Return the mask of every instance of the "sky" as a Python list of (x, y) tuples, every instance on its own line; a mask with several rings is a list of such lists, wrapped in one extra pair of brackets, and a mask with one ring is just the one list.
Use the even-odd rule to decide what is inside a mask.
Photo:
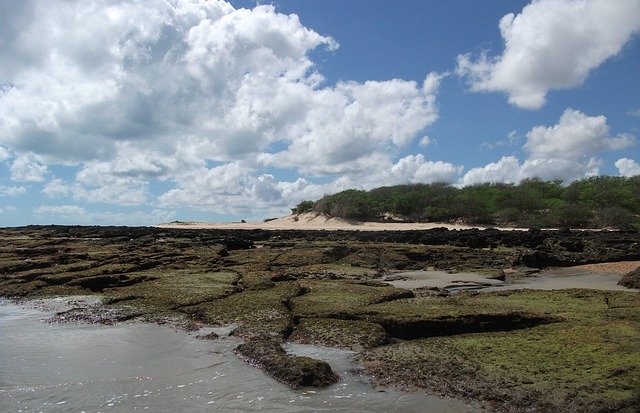
[(350, 188), (365, 189), (398, 184), (444, 182), (460, 187), (487, 182), (517, 183), (529, 177), (566, 182), (598, 175), (632, 176), (640, 173), (640, 0), (487, 0), (469, 1), (409, 0), (238, 1), (200, 0), (18, 0), (0, 2), (0, 226), (39, 224), (150, 225), (177, 220), (211, 221), (256, 220), (286, 215), (298, 203)]

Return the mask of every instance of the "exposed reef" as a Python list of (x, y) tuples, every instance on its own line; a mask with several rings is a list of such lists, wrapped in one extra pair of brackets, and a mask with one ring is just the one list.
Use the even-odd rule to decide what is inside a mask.
[[(401, 270), (433, 270), (476, 273), (480, 281), (535, 276), (539, 269), (605, 262), (640, 260), (640, 232), (559, 231), (435, 230), (413, 231), (325, 231), (193, 230), (162, 228), (32, 226), (0, 229), (0, 297), (28, 298), (90, 294), (100, 296), (104, 305), (61, 312), (51, 321), (110, 323), (139, 318), (150, 321), (177, 320), (187, 327), (237, 325), (232, 334), (246, 340), (238, 354), (291, 386), (326, 386), (338, 379), (321, 361), (287, 355), (279, 344), (285, 341), (326, 345), (356, 350), (367, 370), (378, 383), (478, 400), (493, 410), (603, 411), (639, 409), (640, 399), (637, 391), (640, 380), (640, 295), (633, 291), (608, 292), (587, 290), (468, 292), (450, 294), (445, 290), (395, 288), (383, 278)], [(637, 269), (626, 286), (636, 287)]]

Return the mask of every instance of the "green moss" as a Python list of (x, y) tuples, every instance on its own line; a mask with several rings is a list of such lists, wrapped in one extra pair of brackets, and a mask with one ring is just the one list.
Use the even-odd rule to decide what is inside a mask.
[(292, 328), (292, 321), (287, 306), (290, 300), (301, 293), (301, 288), (293, 283), (280, 283), (272, 288), (253, 291), (246, 291), (216, 300), (185, 308), (181, 311), (192, 315), (208, 323), (218, 324), (241, 323), (242, 329), (239, 334), (252, 336), (262, 334), (282, 336), (287, 335)]
[(386, 344), (389, 339), (384, 329), (378, 324), (354, 320), (345, 320), (325, 318), (310, 318), (301, 320), (289, 340), (300, 343), (307, 344), (316, 344), (335, 347), (350, 348), (356, 350), (360, 350), (364, 348), (371, 348)]
[[(519, 311), (539, 312), (563, 317), (565, 321), (516, 331), (458, 335), (416, 340), (400, 343), (371, 350), (364, 357), (365, 366), (383, 383), (398, 383), (408, 386), (434, 389), (446, 394), (488, 400), (502, 408), (511, 405), (538, 410), (569, 411), (597, 411), (637, 406), (640, 380), (640, 325), (638, 315), (640, 297), (635, 293), (570, 290), (566, 291), (529, 291), (461, 296), (456, 301), (441, 299), (442, 308), (422, 306), (422, 317), (438, 317), (444, 314), (461, 314), (478, 311), (483, 303), (486, 310)], [(408, 305), (413, 299), (371, 307), (385, 307), (387, 317), (392, 306), (397, 317), (418, 317), (421, 311)]]
[(316, 264), (306, 265), (294, 268), (288, 268), (282, 272), (285, 274), (304, 275), (311, 277), (340, 278), (367, 279), (374, 278), (379, 275), (379, 271), (369, 268), (360, 267), (345, 263), (330, 263), (328, 264)]
[(398, 289), (388, 286), (374, 286), (341, 280), (326, 281), (314, 280), (306, 280), (299, 283), (308, 290), (305, 294), (292, 300), (291, 305), (292, 310), (296, 316), (305, 317), (344, 318), (340, 316), (351, 313), (358, 309), (371, 304), (397, 298), (402, 295), (412, 294), (408, 291)]
[(328, 363), (308, 357), (291, 355), (287, 354), (278, 342), (268, 338), (260, 337), (256, 337), (238, 346), (236, 351), (253, 363), (259, 365), (269, 374), (278, 380), (289, 385), (295, 389), (302, 387), (325, 387), (339, 381), (339, 376), (333, 372)]
[(230, 272), (204, 272), (182, 271), (168, 271), (161, 273), (151, 272), (150, 274), (157, 279), (124, 288), (115, 288), (102, 291), (106, 296), (116, 298), (126, 296), (134, 296), (138, 298), (129, 304), (137, 304), (141, 306), (169, 310), (184, 306), (196, 304), (203, 301), (209, 301), (226, 296), (236, 291), (239, 278), (237, 274)]

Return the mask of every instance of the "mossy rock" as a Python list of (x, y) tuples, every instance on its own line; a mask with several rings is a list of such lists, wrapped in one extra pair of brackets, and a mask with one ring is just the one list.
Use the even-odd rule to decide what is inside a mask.
[(166, 272), (153, 272), (147, 281), (124, 288), (116, 288), (102, 291), (106, 296), (112, 299), (135, 296), (136, 300), (129, 303), (151, 309), (171, 310), (183, 307), (211, 301), (225, 297), (238, 291), (238, 285), (239, 276), (232, 272), (224, 272), (168, 271)]
[(640, 289), (640, 266), (638, 268), (624, 275), (618, 284), (624, 286), (628, 288)]
[(372, 304), (407, 297), (412, 297), (413, 293), (408, 290), (399, 289), (383, 284), (370, 285), (366, 283), (351, 282), (346, 280), (305, 280), (300, 282), (300, 285), (306, 288), (307, 292), (303, 295), (293, 298), (290, 307), (296, 317), (343, 318), (347, 317), (356, 310)]
[(456, 301), (438, 300), (444, 308), (417, 306), (413, 311), (408, 304), (391, 308), (391, 302), (371, 307), (385, 307), (387, 318), (392, 314), (398, 319), (415, 319), (424, 310), (422, 317), (437, 317), (445, 313), (461, 316), (469, 311), (476, 312), (485, 304), (485, 311), (522, 311), (559, 316), (562, 321), (524, 329), (426, 338), (402, 342), (369, 350), (363, 356), (364, 365), (380, 384), (397, 385), (412, 388), (422, 388), (455, 397), (466, 397), (485, 401), (491, 410), (573, 411), (636, 411), (640, 406), (638, 387), (640, 380), (640, 295), (629, 292), (605, 292), (585, 290), (561, 291), (517, 291), (508, 293), (459, 296)]
[(233, 323), (241, 324), (241, 326), (234, 334), (243, 337), (249, 337), (266, 334), (277, 337), (281, 339), (289, 335), (293, 327), (292, 320), (288, 306), (291, 299), (301, 294), (305, 290), (295, 283), (275, 283), (274, 287), (260, 290), (245, 290), (217, 300), (183, 308), (181, 310), (192, 317), (207, 323), (221, 325)]
[(290, 341), (306, 344), (313, 344), (344, 348), (349, 348), (355, 350), (367, 349), (376, 347), (389, 343), (389, 338), (385, 330), (378, 324), (355, 320), (345, 320), (326, 318), (308, 318), (300, 321), (293, 333), (289, 338)]
[(303, 387), (325, 387), (335, 383), (339, 380), (339, 376), (333, 372), (328, 363), (308, 357), (289, 355), (276, 340), (265, 338), (256, 338), (239, 345), (235, 350), (250, 362), (257, 365), (274, 378), (296, 389)]

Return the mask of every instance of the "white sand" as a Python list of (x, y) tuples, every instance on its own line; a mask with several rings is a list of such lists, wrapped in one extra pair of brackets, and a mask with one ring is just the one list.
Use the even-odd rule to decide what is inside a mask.
[[(249, 222), (243, 223), (239, 222), (225, 223), (190, 222), (175, 222), (158, 225), (158, 227), (167, 228), (200, 229), (254, 229), (277, 230), (339, 230), (362, 231), (388, 231), (423, 230), (443, 227), (452, 230), (457, 230), (477, 228), (482, 229), (486, 227), (464, 225), (460, 224), (426, 223), (382, 222), (362, 222), (330, 217), (318, 213), (310, 212), (298, 215), (292, 215), (264, 222)], [(511, 230), (515, 228), (497, 228), (503, 230)]]

